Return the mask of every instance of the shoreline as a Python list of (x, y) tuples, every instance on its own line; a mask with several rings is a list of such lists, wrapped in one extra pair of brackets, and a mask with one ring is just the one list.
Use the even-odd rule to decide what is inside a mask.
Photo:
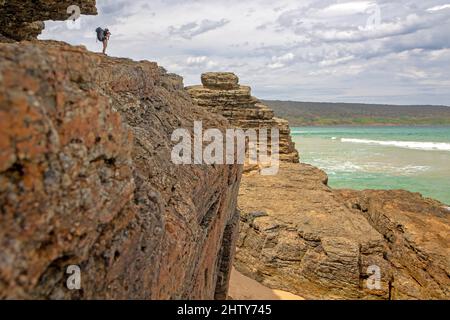
[(234, 300), (306, 300), (299, 296), (289, 292), (281, 290), (273, 289), (269, 288), (258, 282), (244, 275), (238, 271), (234, 267), (231, 274), (229, 290), (229, 299)]

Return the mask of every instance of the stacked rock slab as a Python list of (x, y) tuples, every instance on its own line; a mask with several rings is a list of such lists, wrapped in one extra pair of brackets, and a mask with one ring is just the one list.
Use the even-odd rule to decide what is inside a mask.
[(256, 98), (251, 95), (251, 87), (239, 85), (239, 79), (234, 73), (204, 73), (201, 78), (203, 85), (187, 87), (187, 89), (196, 104), (207, 109), (212, 112), (220, 114), (229, 120), (232, 126), (237, 128), (258, 130), (264, 128), (269, 129), (278, 128), (280, 133), (280, 159), (282, 162), (299, 163), (299, 155), (291, 139), (289, 123), (286, 120), (274, 117), (274, 112)]
[(80, 10), (80, 14), (95, 15), (97, 12), (95, 0), (79, 0), (75, 1), (59, 0), (36, 0), (32, 1), (28, 0), (0, 0), (0, 42), (8, 42), (12, 40), (20, 41), (23, 40), (34, 40), (41, 33), (45, 26), (43, 21), (50, 20), (67, 20), (71, 15), (71, 6), (77, 6)]

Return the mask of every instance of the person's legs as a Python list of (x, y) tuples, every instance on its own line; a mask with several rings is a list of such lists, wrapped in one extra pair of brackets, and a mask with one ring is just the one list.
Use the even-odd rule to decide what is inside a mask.
[(106, 54), (107, 44), (108, 46), (108, 41), (106, 38), (103, 42), (103, 54)]

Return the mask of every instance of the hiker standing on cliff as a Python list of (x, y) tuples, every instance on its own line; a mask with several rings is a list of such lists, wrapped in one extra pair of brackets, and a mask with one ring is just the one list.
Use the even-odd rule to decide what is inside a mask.
[(99, 28), (96, 29), (97, 36), (97, 40), (103, 43), (103, 54), (107, 55), (106, 54), (106, 51), (111, 34), (108, 28), (103, 29), (99, 27)]

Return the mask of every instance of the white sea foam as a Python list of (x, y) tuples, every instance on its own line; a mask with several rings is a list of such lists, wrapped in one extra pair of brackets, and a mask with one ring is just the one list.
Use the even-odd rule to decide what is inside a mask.
[(397, 166), (380, 162), (373, 162), (357, 163), (349, 161), (341, 161), (333, 160), (327, 159), (329, 160), (315, 160), (315, 164), (325, 170), (329, 174), (333, 175), (339, 173), (345, 172), (347, 173), (354, 172), (377, 173), (387, 173), (397, 175), (412, 175), (416, 174), (420, 172), (425, 172), (431, 170), (432, 168), (428, 166), (411, 165), (401, 166)]
[(381, 141), (377, 140), (357, 139), (342, 138), (340, 142), (354, 143), (376, 145), (391, 146), (410, 149), (421, 150), (427, 150), (450, 151), (450, 143), (430, 142), (405, 141)]
[(337, 137), (332, 137), (331, 140), (337, 140)]

